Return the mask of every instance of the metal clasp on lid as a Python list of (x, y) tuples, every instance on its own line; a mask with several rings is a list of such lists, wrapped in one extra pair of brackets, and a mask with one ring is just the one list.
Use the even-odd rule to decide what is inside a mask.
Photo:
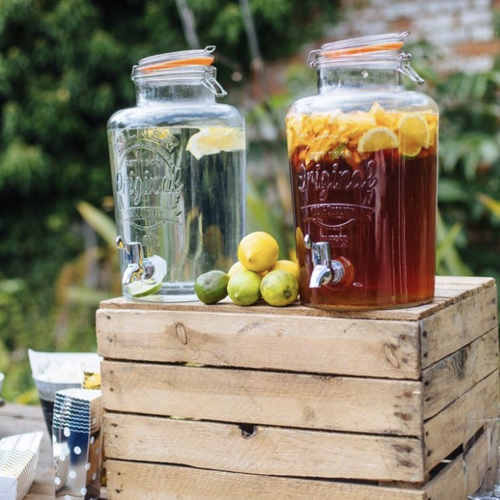
[(317, 66), (317, 56), (321, 51), (321, 49), (318, 49), (310, 51), (308, 58), (307, 64), (311, 67), (316, 68)]
[(399, 63), (396, 69), (401, 73), (409, 77), (411, 80), (420, 85), (424, 84), (425, 80), (421, 78), (415, 70), (411, 67), (410, 62), (411, 58), (411, 54), (401, 53), (399, 57)]
[(205, 71), (205, 72), (201, 81), (202, 85), (208, 89), (217, 97), (223, 97), (227, 95), (227, 93), (210, 71)]

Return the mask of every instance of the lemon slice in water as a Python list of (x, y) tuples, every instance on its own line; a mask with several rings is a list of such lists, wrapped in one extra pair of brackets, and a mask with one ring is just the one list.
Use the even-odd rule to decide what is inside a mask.
[(389, 128), (380, 126), (382, 127), (375, 127), (367, 131), (361, 138), (358, 145), (358, 151), (361, 153), (365, 153), (378, 151), (388, 149), (392, 149), (398, 147), (399, 143), (397, 135)]
[(223, 127), (208, 127), (201, 128), (199, 132), (193, 135), (189, 140), (186, 149), (198, 160), (206, 155), (215, 154), (225, 151), (245, 150), (245, 137), (244, 130), (239, 128)]

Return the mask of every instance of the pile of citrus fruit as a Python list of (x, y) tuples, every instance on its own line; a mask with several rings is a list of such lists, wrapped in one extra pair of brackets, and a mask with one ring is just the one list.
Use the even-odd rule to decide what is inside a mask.
[(314, 113), (310, 115), (298, 113), (292, 113), (287, 116), (287, 140), (290, 157), (297, 151), (301, 159), (307, 167), (317, 162), (326, 155), (333, 160), (341, 155), (355, 163), (367, 158), (374, 152), (389, 149), (397, 149), (402, 156), (412, 158), (420, 154), (435, 154), (438, 117), (436, 113), (387, 110), (375, 102), (368, 112), (357, 111), (344, 113), (340, 110), (326, 113)]
[(298, 281), (299, 269), (297, 263), (287, 260), (278, 260), (279, 248), (277, 241), (267, 233), (259, 231), (247, 235), (240, 242), (238, 248), (238, 261), (229, 269), (228, 273), (218, 270), (210, 271), (199, 276), (195, 283), (195, 293), (200, 300), (206, 304), (214, 304), (228, 296), (236, 305), (247, 306), (254, 304), (262, 297), (264, 301), (273, 306), (286, 306), (292, 303), (297, 299), (299, 291)]

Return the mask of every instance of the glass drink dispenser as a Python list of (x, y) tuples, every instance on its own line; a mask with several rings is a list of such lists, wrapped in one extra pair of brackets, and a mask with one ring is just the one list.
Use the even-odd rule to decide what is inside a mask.
[(407, 32), (330, 43), (311, 53), (308, 63), (318, 71), (318, 94), (298, 100), (290, 108), (286, 117), (288, 151), (293, 195), (297, 253), (300, 267), (300, 294), (303, 304), (323, 308), (355, 309), (401, 307), (426, 303), (433, 299), (435, 272), (435, 234), (437, 182), (438, 110), (434, 101), (423, 93), (405, 90), (402, 82), (404, 74), (416, 83), (424, 82), (409, 66), (410, 56), (402, 51)]
[(122, 289), (125, 296), (137, 300), (173, 302), (195, 300), (194, 282), (199, 275), (212, 269), (228, 270), (237, 257), (237, 244), (244, 234), (245, 220), (245, 142), (244, 119), (236, 108), (214, 101), (226, 94), (216, 79), (213, 51), (215, 47), (205, 49), (168, 53), (142, 59), (132, 70), (132, 79), (136, 86), (137, 106), (114, 113), (107, 124), (118, 236), (117, 243), (121, 255)]

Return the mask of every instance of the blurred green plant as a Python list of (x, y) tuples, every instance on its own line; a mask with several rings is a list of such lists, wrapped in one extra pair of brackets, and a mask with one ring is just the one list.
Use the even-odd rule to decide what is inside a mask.
[[(112, 209), (105, 122), (111, 113), (134, 103), (134, 89), (129, 77), (131, 66), (146, 55), (187, 48), (175, 0), (124, 0), (119, 4), (86, 0), (4, 0), (0, 5), (0, 276), (0, 370), (8, 374), (4, 388), (6, 399), (27, 402), (36, 400), (26, 356), (26, 348), (53, 351), (95, 351), (94, 314), (99, 300), (121, 293), (113, 219), (107, 215)], [(500, 218), (497, 205), (500, 195), (500, 70), (498, 64), (492, 71), (476, 75), (456, 74), (442, 79), (428, 62), (439, 56), (430, 45), (423, 42), (412, 47), (417, 70), (424, 76), (441, 109), (441, 125), (437, 269), (440, 274), (500, 276)], [(288, 88), (282, 94), (269, 96), (265, 82), (257, 77), (255, 55), (251, 52), (238, 0), (189, 0), (188, 4), (196, 21), (196, 34), (202, 45), (218, 44), (218, 73), (234, 102), (245, 108), (249, 134), (248, 231), (267, 230), (279, 240), (282, 258), (289, 258), (294, 245), (284, 126), (285, 109), (295, 99), (314, 92), (315, 73), (304, 64), (288, 64)], [(320, 38), (323, 28), (336, 20), (338, 2), (275, 0), (250, 0), (250, 6), (263, 61), (292, 55), (304, 42)]]
[[(455, 74), (446, 79), (434, 80), (433, 89), (441, 110), (440, 139), (439, 207), (442, 216), (441, 229), (447, 232), (447, 237), (443, 239), (447, 248), (451, 248), (449, 244), (452, 238), (454, 250), (446, 252), (445, 257), (441, 256), (441, 264), (445, 266), (443, 270), (453, 274), (470, 274), (490, 276), (500, 279), (499, 255), (500, 251), (500, 220), (494, 209), (494, 200), (500, 200), (500, 107), (497, 100), (500, 95), (500, 69), (496, 66), (492, 71), (478, 74)], [(460, 265), (456, 266), (458, 257), (463, 261)]]
[[(112, 220), (105, 215), (112, 210), (106, 131), (106, 121), (113, 112), (135, 104), (134, 87), (129, 77), (131, 68), (141, 57), (187, 48), (176, 0), (124, 0), (119, 4), (86, 0), (3, 0), (0, 4), (0, 205), (0, 368), (8, 374), (3, 389), (8, 400), (30, 400), (33, 390), (25, 349), (71, 351), (95, 349), (94, 314), (99, 300), (120, 293), (117, 252), (110, 240)], [(255, 65), (238, 0), (188, 0), (200, 46), (217, 44), (219, 78), (239, 105), (244, 102), (250, 111), (267, 103), (255, 100)], [(250, 0), (250, 8), (264, 61), (293, 54), (299, 45), (322, 35), (325, 26), (335, 21), (338, 1), (325, 3), (320, 0)], [(283, 215), (271, 192), (284, 181), (270, 179), (272, 188), (266, 190), (260, 180), (256, 182), (256, 211), (261, 203), (267, 204), (266, 212), (273, 221)]]

